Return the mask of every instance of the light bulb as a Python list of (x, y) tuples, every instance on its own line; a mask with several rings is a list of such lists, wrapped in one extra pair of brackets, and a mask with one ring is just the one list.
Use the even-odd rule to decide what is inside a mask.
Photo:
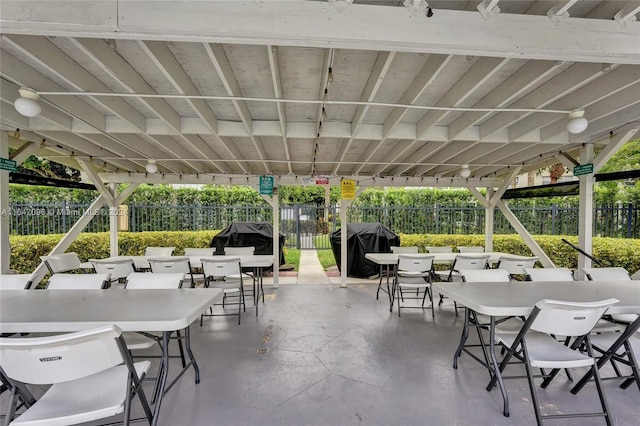
[(585, 112), (582, 110), (576, 110), (569, 113), (570, 120), (567, 125), (567, 130), (569, 133), (576, 134), (583, 132), (588, 126), (588, 121), (583, 116)]
[(471, 172), (468, 165), (466, 164), (465, 164), (461, 166), (460, 172), (460, 176), (466, 178), (470, 176), (471, 174)]
[(29, 117), (34, 117), (38, 116), (41, 112), (41, 107), (38, 103), (39, 95), (32, 89), (25, 88), (21, 88), (18, 90), (21, 97), (15, 100), (14, 105), (15, 109), (22, 115)]
[(155, 173), (158, 171), (158, 167), (156, 163), (156, 160), (152, 159), (149, 159), (147, 164), (146, 167), (146, 171), (149, 173)]

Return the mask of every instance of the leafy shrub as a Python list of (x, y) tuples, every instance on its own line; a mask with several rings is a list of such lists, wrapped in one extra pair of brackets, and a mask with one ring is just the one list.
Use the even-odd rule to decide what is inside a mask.
[[(175, 255), (184, 255), (184, 248), (191, 247), (209, 247), (211, 240), (219, 231), (200, 231), (196, 232), (147, 232), (141, 233), (119, 232), (119, 239), (120, 255), (143, 255), (147, 246), (175, 246)], [(17, 236), (10, 236), (11, 251), (11, 268), (21, 273), (31, 273), (40, 263), (40, 256), (48, 255), (62, 238), (63, 234), (55, 234), (51, 235)], [(107, 258), (110, 254), (109, 233), (81, 233), (66, 252), (76, 252), (82, 261), (86, 261), (92, 258)]]

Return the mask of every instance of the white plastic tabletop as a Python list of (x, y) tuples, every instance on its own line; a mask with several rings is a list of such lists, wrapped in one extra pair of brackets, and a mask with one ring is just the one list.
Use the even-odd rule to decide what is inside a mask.
[[(497, 263), (502, 256), (518, 259), (528, 259), (529, 257), (500, 252), (490, 252), (488, 253), (429, 253), (407, 254), (413, 256), (434, 256), (434, 263), (452, 263), (457, 255), (462, 255), (466, 257), (479, 257), (485, 255), (490, 255), (489, 260), (490, 263)], [(380, 265), (388, 265), (397, 264), (399, 254), (393, 253), (366, 253), (364, 257)]]
[(115, 324), (124, 331), (172, 331), (186, 328), (204, 311), (222, 297), (222, 290), (218, 289), (135, 290), (72, 290), (58, 291), (36, 290), (14, 290), (0, 291), (0, 332), (69, 332), (94, 328), (99, 326)]
[(532, 311), (533, 307), (540, 299), (551, 299), (581, 302), (596, 301), (611, 298), (615, 298), (621, 301), (609, 309), (608, 313), (640, 313), (640, 281), (613, 281), (609, 282), (597, 281), (555, 282), (512, 281), (511, 282), (487, 283), (433, 282), (433, 292), (442, 294), (478, 313), (493, 316), (526, 316)]

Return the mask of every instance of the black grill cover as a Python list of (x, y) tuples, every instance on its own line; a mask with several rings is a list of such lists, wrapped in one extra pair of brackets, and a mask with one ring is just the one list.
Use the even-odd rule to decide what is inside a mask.
[[(222, 254), (226, 246), (232, 247), (255, 246), (255, 254), (273, 254), (273, 228), (270, 223), (262, 222), (234, 222), (228, 226), (215, 236), (214, 236), (209, 247), (215, 247), (217, 254)], [(285, 264), (283, 249), (286, 236), (280, 232), (280, 265)]]
[[(387, 253), (391, 252), (390, 246), (400, 246), (400, 237), (379, 223), (351, 223), (347, 225), (347, 260), (348, 258), (347, 276), (364, 278), (379, 274), (379, 266), (365, 258), (365, 253)], [(341, 230), (339, 229), (331, 234), (330, 239), (333, 252), (339, 270), (341, 270)]]

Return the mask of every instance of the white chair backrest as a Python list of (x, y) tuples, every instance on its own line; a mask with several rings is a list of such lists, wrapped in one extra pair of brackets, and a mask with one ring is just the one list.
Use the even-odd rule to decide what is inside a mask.
[(153, 256), (157, 257), (168, 256), (172, 256), (173, 253), (175, 249), (175, 247), (147, 247), (145, 250), (145, 256)]
[(32, 282), (33, 274), (0, 274), (0, 290), (19, 290), (28, 289)]
[(431, 270), (432, 264), (435, 256), (411, 256), (411, 254), (400, 254), (398, 257), (398, 262), (397, 267), (398, 271), (421, 272), (427, 272)]
[(89, 259), (97, 273), (110, 273), (111, 275), (110, 280), (115, 281), (122, 278), (126, 278), (129, 274), (135, 271), (133, 259), (100, 260), (98, 259)]
[(572, 302), (544, 299), (536, 303), (536, 307), (540, 310), (531, 325), (530, 330), (539, 331), (545, 333), (566, 336), (582, 336), (589, 333), (608, 308), (619, 302), (619, 300), (613, 298), (600, 301), (590, 302)]
[(462, 281), (467, 282), (510, 282), (510, 276), (509, 272), (503, 269), (473, 269), (469, 270), (465, 269), (461, 269), (457, 271), (461, 274)]
[(397, 246), (390, 246), (392, 253), (398, 254), (403, 253), (418, 253), (419, 251), (417, 246), (407, 246), (403, 247)]
[(255, 251), (255, 247), (251, 246), (246, 246), (248, 247), (225, 247), (224, 250), (225, 255), (230, 256), (251, 255), (253, 255)]
[(81, 262), (78, 256), (75, 252), (69, 252), (71, 253), (58, 254), (46, 256), (41, 256), (40, 258), (45, 264), (49, 270), (51, 274), (66, 272), (76, 269), (80, 268)]
[(524, 268), (524, 271), (527, 275), (529, 280), (534, 281), (560, 281), (564, 282), (569, 281), (574, 281), (573, 273), (570, 269), (566, 268)]
[(241, 271), (240, 258), (229, 257), (231, 258), (223, 258), (219, 259), (211, 258), (203, 258), (202, 261), (204, 276), (207, 278), (211, 277), (218, 278), (233, 277), (237, 278), (241, 277)]
[(621, 267), (606, 267), (604, 268), (581, 268), (585, 273), (588, 280), (593, 281), (627, 281), (632, 280), (627, 270)]
[(190, 261), (189, 257), (184, 256), (182, 257), (160, 258), (148, 258), (147, 260), (153, 273), (176, 273), (180, 272), (184, 274), (191, 272), (190, 265)]
[(110, 273), (105, 273), (99, 274), (54, 274), (49, 279), (47, 290), (94, 290), (103, 289), (110, 280)]
[(185, 248), (184, 251), (184, 255), (187, 256), (211, 256), (215, 254), (215, 249), (216, 248), (213, 247), (209, 248)]
[(0, 338), (0, 359), (2, 359), (2, 368), (8, 377), (20, 382), (39, 385), (60, 383), (85, 377), (106, 370), (123, 362), (123, 358), (117, 339), (121, 332), (117, 326), (107, 326), (95, 329), (65, 334), (41, 337)]
[(486, 267), (490, 254), (480, 255), (461, 255), (456, 256), (453, 264), (452, 265), (452, 269), (456, 271), (462, 270), (466, 270), (483, 269)]
[(640, 280), (640, 270), (637, 271), (631, 276), (632, 280)]
[(184, 273), (169, 273), (161, 274), (153, 273), (135, 272), (130, 274), (127, 278), (125, 289), (130, 290), (166, 289), (176, 289), (181, 288), (182, 282), (184, 278)]
[(458, 246), (457, 248), (460, 253), (484, 253), (484, 247), (480, 246)]
[(504, 269), (508, 270), (510, 274), (525, 274), (524, 268), (533, 268), (535, 264), (539, 259), (538, 257), (533, 257), (522, 259), (515, 258), (504, 256), (499, 259), (497, 267), (498, 268)]
[(431, 247), (426, 247), (427, 252), (430, 253), (452, 253), (453, 251), (451, 247), (447, 246), (429, 246)]

